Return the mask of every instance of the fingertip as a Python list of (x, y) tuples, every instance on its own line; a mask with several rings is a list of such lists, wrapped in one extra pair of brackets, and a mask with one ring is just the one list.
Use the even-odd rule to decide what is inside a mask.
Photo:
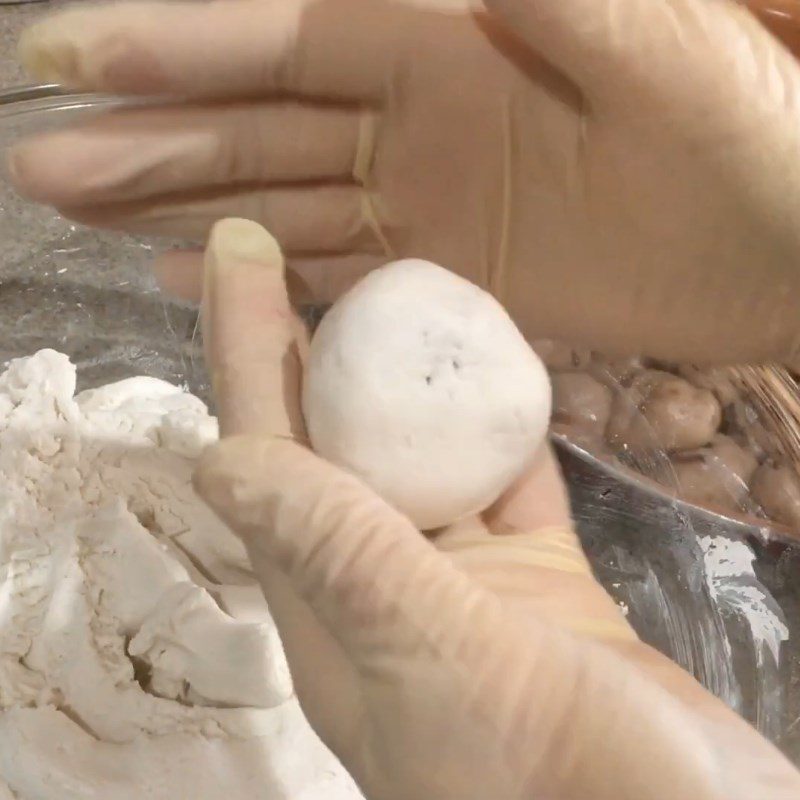
[(72, 84), (77, 76), (77, 53), (68, 37), (64, 39), (64, 34), (70, 30), (68, 15), (63, 12), (54, 15), (24, 30), (17, 44), (17, 53), (19, 61), (31, 76), (43, 82)]
[(256, 320), (261, 309), (258, 302), (268, 301), (267, 307), (288, 307), (288, 301), (286, 297), (283, 255), (276, 240), (259, 224), (249, 220), (237, 218), (227, 218), (219, 221), (212, 227), (205, 251), (204, 262), (203, 294), (207, 301), (205, 310), (211, 320), (220, 315), (233, 315), (245, 309), (236, 307), (243, 304)]
[(88, 129), (74, 128), (39, 134), (28, 137), (10, 147), (7, 156), (7, 165), (10, 179), (16, 190), (24, 197), (35, 202), (60, 207), (79, 207), (113, 200), (113, 193), (107, 191), (114, 185), (114, 178), (109, 179), (109, 173), (120, 174), (120, 151), (107, 153), (108, 143), (93, 137)]
[(301, 352), (297, 341), (302, 337), (290, 304), (286, 287), (283, 255), (274, 238), (260, 225), (244, 219), (225, 219), (214, 225), (205, 254), (202, 319), (207, 359), (218, 404), (220, 425), (224, 435), (243, 433), (263, 433), (304, 438), (305, 431), (300, 404), (300, 389), (302, 374)]
[(219, 221), (212, 227), (208, 242), (207, 253), (211, 258), (213, 266), (220, 268), (235, 264), (248, 263), (276, 270), (282, 273), (284, 268), (284, 258), (280, 247), (275, 239), (264, 227), (253, 221), (240, 218), (228, 218)]
[(99, 5), (81, 4), (53, 14), (24, 31), (18, 42), (18, 56), (25, 69), (38, 80), (59, 84), (78, 90), (138, 94), (159, 93), (166, 89), (166, 79), (158, 57), (158, 50), (146, 35), (155, 29), (152, 20), (192, 13), (193, 7), (187, 4), (181, 9), (179, 3), (142, 2), (132, 1)]

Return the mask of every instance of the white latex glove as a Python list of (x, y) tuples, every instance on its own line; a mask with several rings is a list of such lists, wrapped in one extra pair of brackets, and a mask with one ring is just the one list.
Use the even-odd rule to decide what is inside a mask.
[[(67, 10), (32, 28), (22, 40), (22, 56), (35, 75), (80, 89), (169, 97), (173, 105), (112, 115), (20, 146), (11, 160), (16, 183), (24, 193), (88, 224), (204, 239), (214, 220), (231, 214), (261, 220), (274, 231), (314, 301), (328, 300), (367, 269), (393, 255), (424, 257), (447, 266), (495, 292), (527, 335), (560, 338), (612, 352), (639, 351), (671, 359), (731, 361), (789, 359), (798, 352), (800, 279), (800, 68), (742, 4), (728, 0), (489, 0), (490, 14), (468, 10), (462, 2), (379, 0), (226, 0), (207, 3), (139, 3)], [(170, 285), (197, 284), (195, 256), (170, 261)]]
[(274, 241), (254, 223), (230, 219), (214, 227), (206, 255), (205, 325), (209, 360), (219, 403), (223, 440), (203, 457), (195, 479), (199, 493), (245, 542), (283, 638), (299, 698), (313, 726), (356, 778), (369, 800), (689, 800), (795, 800), (800, 794), (800, 776), (782, 755), (678, 668), (638, 641), (615, 606), (593, 578), (571, 527), (563, 483), (547, 449), (528, 476), (481, 519), (466, 520), (428, 540), (355, 478), (316, 457), (305, 445), (299, 395), (303, 341), (287, 301), (281, 254)]

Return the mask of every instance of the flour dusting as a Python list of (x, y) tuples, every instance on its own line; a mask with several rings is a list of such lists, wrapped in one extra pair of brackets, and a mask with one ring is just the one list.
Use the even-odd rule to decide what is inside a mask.
[(216, 422), (200, 400), (172, 385), (150, 378), (134, 378), (75, 395), (76, 369), (63, 354), (46, 349), (29, 358), (14, 360), (0, 378), (0, 796), (26, 800), (142, 800), (221, 800), (353, 800), (361, 796), (343, 769), (313, 734), (297, 704), (278, 635), (240, 542), (195, 498), (190, 481), (196, 458), (217, 436)]
[(707, 536), (698, 539), (704, 557), (705, 575), (710, 596), (722, 609), (739, 617), (748, 625), (755, 647), (758, 666), (762, 667), (767, 653), (771, 656), (773, 665), (778, 665), (781, 643), (788, 639), (789, 631), (779, 606), (761, 585), (754, 571), (756, 556), (747, 543), (719, 536), (713, 537)]

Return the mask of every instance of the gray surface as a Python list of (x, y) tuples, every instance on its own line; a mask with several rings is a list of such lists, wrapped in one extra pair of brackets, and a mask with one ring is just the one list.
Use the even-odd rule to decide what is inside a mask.
[(20, 34), (23, 29), (44, 14), (58, 7), (63, 7), (66, 3), (47, 2), (17, 5), (5, 5), (0, 8), (0, 86), (7, 87), (26, 82), (26, 78), (16, 59), (16, 44)]
[[(777, 539), (769, 528), (731, 520), (673, 499), (666, 499), (658, 489), (623, 475), (562, 440), (557, 440), (559, 456), (568, 481), (579, 534), (598, 578), (613, 597), (630, 611), (628, 619), (643, 639), (672, 658), (773, 740), (800, 766), (800, 548)], [(712, 596), (708, 589), (709, 574), (706, 570), (699, 539), (745, 543), (757, 560), (755, 573), (729, 574), (724, 568), (721, 578), (728, 590)], [(789, 633), (776, 662), (751, 628), (750, 603), (738, 602), (753, 591), (763, 600), (763, 608), (787, 625)]]
[[(136, 371), (187, 384), (204, 396), (207, 388), (195, 335), (196, 311), (164, 302), (148, 270), (152, 255), (152, 245), (112, 233), (99, 233), (68, 224), (46, 209), (38, 208), (17, 198), (4, 179), (0, 184), (0, 239), (2, 246), (0, 296), (0, 362), (49, 346), (66, 352), (78, 364), (81, 387), (122, 378)], [(13, 6), (0, 5), (0, 87), (7, 88), (30, 82), (16, 60), (16, 46), (21, 30), (42, 16), (69, 3), (48, 2)], [(68, 113), (45, 110), (8, 117), (5, 109), (0, 109), (0, 149), (5, 150), (18, 136), (65, 120)]]

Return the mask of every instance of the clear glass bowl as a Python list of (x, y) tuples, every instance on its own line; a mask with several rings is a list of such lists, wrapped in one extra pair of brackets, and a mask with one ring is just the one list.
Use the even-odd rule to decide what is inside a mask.
[[(204, 395), (208, 392), (197, 335), (197, 310), (165, 299), (159, 292), (148, 267), (154, 243), (113, 233), (88, 230), (66, 221), (49, 210), (20, 200), (5, 179), (0, 186), (0, 240), (3, 244), (0, 291), (0, 362), (47, 346), (64, 352), (77, 364), (81, 388), (144, 373), (188, 386), (191, 390)], [(55, 86), (14, 90), (0, 95), (0, 143), (4, 148), (22, 136), (62, 125), (79, 116), (110, 109), (120, 103), (112, 98), (61, 96)]]
[[(570, 481), (576, 520), (597, 575), (623, 608), (641, 636), (681, 664), (778, 744), (800, 765), (800, 547), (769, 531), (694, 508), (604, 464), (578, 448), (562, 441), (558, 448)], [(18, 199), (4, 180), (0, 187), (0, 362), (50, 347), (67, 353), (77, 365), (81, 389), (136, 374), (147, 374), (178, 383), (207, 398), (208, 390), (199, 343), (196, 308), (163, 299), (147, 267), (154, 247), (163, 244), (75, 226), (51, 212)], [(61, 95), (55, 87), (39, 87), (0, 93), (0, 144), (5, 148), (23, 135), (62, 125), (79, 116), (107, 111), (120, 104), (113, 98)], [(777, 642), (776, 627), (786, 625), (787, 641)]]

